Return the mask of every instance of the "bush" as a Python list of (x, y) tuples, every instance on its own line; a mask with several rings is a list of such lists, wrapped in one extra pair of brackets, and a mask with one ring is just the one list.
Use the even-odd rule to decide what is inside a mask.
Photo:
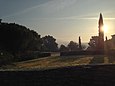
[(33, 52), (26, 53), (16, 58), (16, 61), (23, 61), (35, 59), (45, 57), (51, 56), (51, 53), (45, 53), (33, 51)]
[(8, 64), (14, 61), (14, 56), (11, 54), (5, 51), (0, 51), (0, 65), (3, 65)]
[(78, 55), (104, 55), (104, 52), (102, 51), (71, 51), (69, 52), (62, 52), (61, 51), (60, 56), (65, 56)]

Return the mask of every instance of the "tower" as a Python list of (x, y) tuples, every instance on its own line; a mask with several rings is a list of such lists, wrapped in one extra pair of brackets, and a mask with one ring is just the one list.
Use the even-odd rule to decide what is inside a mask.
[(99, 35), (98, 48), (99, 50), (103, 51), (104, 49), (104, 35), (103, 24), (104, 26), (103, 22), (103, 18), (101, 13), (100, 12), (99, 22), (98, 23)]

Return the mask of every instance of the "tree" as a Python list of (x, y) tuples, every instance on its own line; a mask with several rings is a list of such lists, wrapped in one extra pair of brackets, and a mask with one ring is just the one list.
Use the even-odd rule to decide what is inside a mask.
[(40, 39), (40, 35), (38, 35), (35, 31), (31, 30), (28, 28), (27, 28), (24, 26), (13, 23), (1, 23), (0, 26), (0, 45), (1, 49), (9, 52), (13, 54), (16, 54), (18, 52), (22, 52), (30, 50), (40, 50), (41, 44)]
[(42, 51), (53, 52), (54, 51), (58, 51), (58, 44), (56, 43), (56, 39), (52, 36), (49, 35), (42, 38)]
[(82, 50), (81, 41), (80, 35), (79, 37), (79, 49)]
[(0, 19), (0, 24), (2, 21), (2, 19)]
[(92, 36), (92, 39), (91, 37), (89, 44), (88, 42), (89, 45), (88, 50), (97, 50), (98, 48), (98, 46), (99, 36)]
[(68, 48), (64, 45), (62, 44), (60, 47), (60, 51), (68, 51)]
[(69, 51), (77, 51), (79, 48), (77, 43), (73, 41), (70, 41), (69, 45), (68, 43), (68, 47)]
[(31, 30), (32, 34), (32, 38), (28, 45), (27, 49), (31, 50), (40, 51), (41, 49), (42, 41), (40, 35), (38, 35), (38, 33), (33, 30)]

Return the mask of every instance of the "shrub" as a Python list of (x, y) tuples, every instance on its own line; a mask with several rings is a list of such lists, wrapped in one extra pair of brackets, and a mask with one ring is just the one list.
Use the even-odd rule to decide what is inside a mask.
[(5, 51), (0, 51), (0, 65), (3, 65), (8, 64), (14, 61), (14, 56), (11, 54)]

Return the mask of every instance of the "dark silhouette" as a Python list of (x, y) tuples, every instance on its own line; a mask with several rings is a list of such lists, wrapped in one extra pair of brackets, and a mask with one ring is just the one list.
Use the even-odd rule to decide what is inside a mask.
[(88, 42), (89, 45), (88, 50), (92, 50), (95, 51), (93, 50), (104, 52), (104, 35), (103, 24), (104, 26), (103, 22), (103, 18), (101, 12), (100, 15), (98, 24), (99, 26), (98, 25), (99, 31), (99, 32), (98, 36), (92, 36), (92, 39), (91, 37), (89, 44)]
[(41, 50), (47, 52), (51, 52), (58, 51), (58, 43), (57, 45), (56, 40), (53, 36), (47, 35), (49, 36), (42, 37), (42, 46)]
[(82, 50), (81, 41), (80, 35), (79, 37), (79, 49)]
[(91, 37), (89, 44), (88, 42), (89, 46), (87, 50), (98, 50), (98, 43), (99, 37), (97, 36), (92, 36), (92, 39)]
[(31, 30), (28, 28), (27, 28), (24, 26), (18, 24), (12, 23), (6, 23), (2, 22), (0, 25), (0, 63), (1, 65), (16, 61), (21, 61), (37, 58), (49, 56), (52, 54), (48, 53), (45, 53), (41, 52), (42, 43), (43, 43), (41, 38), (39, 34), (38, 36), (38, 33), (33, 30)]
[(34, 31), (29, 29), (30, 28), (27, 28), (24, 26), (13, 23), (1, 23), (0, 26), (0, 47), (1, 49), (9, 52), (13, 54), (14, 55), (15, 55), (22, 52), (24, 53), (26, 51), (36, 51), (34, 50), (40, 51), (41, 45), (42, 41), (41, 43), (40, 35)]
[(104, 51), (104, 31), (103, 27), (104, 29), (103, 24), (104, 26), (103, 22), (103, 18), (101, 13), (100, 12), (100, 16), (98, 24), (99, 24), (98, 29), (99, 27), (99, 36), (98, 49)]
[[(98, 25), (99, 30), (97, 31), (99, 31), (98, 36), (92, 36), (89, 43), (88, 42), (89, 46), (85, 52), (82, 48), (81, 42), (81, 38), (79, 36), (79, 46), (78, 44), (76, 48), (75, 46), (76, 44), (75, 43), (71, 43), (72, 46), (69, 48), (68, 47), (69, 51), (73, 51), (80, 50), (76, 52), (62, 52), (61, 55), (90, 55), (88, 54), (92, 55), (96, 55), (99, 54), (103, 55), (104, 53), (104, 35), (103, 24), (104, 26), (103, 22), (103, 18), (101, 12), (100, 15)], [(74, 44), (74, 48), (73, 46)]]
[(106, 42), (108, 39), (106, 35), (106, 37)]
[(62, 44), (60, 47), (60, 49), (59, 49), (61, 52), (68, 51), (68, 48), (66, 46)]
[(1, 18), (0, 21), (0, 25), (2, 21), (2, 20)]
[(108, 39), (106, 38), (104, 45), (105, 43), (105, 51), (109, 51), (115, 49), (115, 34), (114, 36), (113, 34), (111, 39)]
[(70, 42), (67, 47), (68, 47), (69, 51), (77, 51), (79, 48), (77, 43), (73, 41), (70, 41)]

